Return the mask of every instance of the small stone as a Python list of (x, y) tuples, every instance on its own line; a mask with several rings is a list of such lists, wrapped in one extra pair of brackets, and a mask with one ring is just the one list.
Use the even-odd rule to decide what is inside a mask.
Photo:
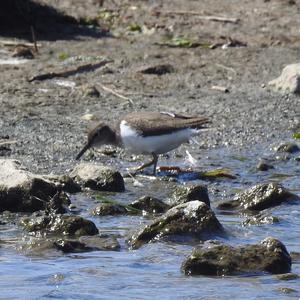
[(123, 192), (125, 189), (124, 181), (122, 176), (119, 172), (112, 168), (101, 165), (92, 164), (88, 163), (82, 163), (77, 165), (71, 173), (70, 176), (75, 179), (78, 183), (82, 184), (86, 187), (90, 188), (94, 190), (102, 191), (119, 192)]
[(174, 68), (172, 65), (168, 64), (160, 64), (158, 65), (146, 67), (143, 69), (139, 71), (139, 72), (143, 74), (158, 75), (160, 76), (165, 74), (174, 72)]
[(198, 200), (203, 202), (210, 207), (210, 202), (208, 194), (207, 187), (202, 185), (182, 185), (176, 187), (170, 201), (172, 205), (176, 205), (184, 203), (191, 201)]
[(62, 252), (67, 253), (82, 252), (90, 251), (93, 250), (85, 245), (85, 244), (75, 240), (57, 239), (59, 240), (54, 241), (53, 245), (59, 250), (64, 251)]
[(110, 236), (106, 237), (102, 237), (98, 235), (94, 235), (96, 236), (81, 236), (79, 239), (79, 241), (86, 245), (86, 247), (88, 247), (94, 250), (103, 250), (116, 251), (120, 250), (121, 247), (118, 241), (115, 237)]
[(166, 211), (166, 210), (170, 208), (170, 206), (162, 201), (156, 198), (155, 198), (148, 196), (144, 196), (140, 198), (131, 203), (130, 206), (136, 209), (150, 213), (162, 213)]
[(282, 287), (278, 288), (278, 290), (279, 291), (285, 294), (290, 294), (297, 293), (298, 291), (294, 289), (286, 287)]
[(125, 206), (120, 204), (114, 203), (102, 203), (92, 210), (92, 214), (96, 216), (116, 215), (125, 215), (129, 212), (128, 211)]
[(44, 214), (34, 214), (30, 217), (24, 218), (21, 220), (21, 224), (27, 232), (31, 232), (37, 235), (42, 234), (54, 234), (68, 236), (94, 235), (99, 233), (97, 228), (93, 222), (89, 220), (83, 218), (79, 216), (72, 215), (52, 214), (48, 215)]
[(279, 280), (288, 281), (292, 280), (299, 279), (300, 277), (298, 274), (290, 273), (285, 273), (287, 274), (283, 274), (277, 275), (277, 277)]
[(300, 199), (297, 195), (290, 192), (285, 188), (281, 185), (277, 183), (262, 183), (254, 186), (236, 195), (233, 200), (221, 202), (218, 206), (219, 209), (241, 209), (245, 210), (260, 211), (272, 207), (277, 206), (284, 202), (295, 201)]
[(280, 219), (278, 217), (270, 215), (267, 215), (259, 213), (259, 214), (250, 217), (246, 219), (243, 223), (244, 226), (253, 225), (258, 225), (256, 226), (267, 224), (272, 224), (279, 223), (280, 221)]
[(271, 169), (275, 169), (273, 168), (275, 167), (265, 162), (262, 162), (262, 161), (258, 163), (256, 167), (257, 170), (260, 171), (267, 171)]
[(291, 64), (286, 66), (279, 77), (269, 82), (268, 85), (278, 90), (286, 91), (292, 93), (300, 93), (300, 63), (295, 63), (297, 64)]
[(17, 45), (19, 46), (16, 46), (12, 54), (12, 57), (19, 57), (27, 59), (33, 59), (34, 57), (32, 50), (28, 47), (21, 45)]
[(295, 153), (300, 151), (300, 149), (298, 145), (294, 143), (284, 143), (286, 144), (282, 144), (275, 150), (278, 152), (284, 152), (291, 153)]
[(96, 87), (94, 86), (90, 86), (86, 87), (86, 88), (84, 92), (84, 97), (91, 97), (98, 98), (100, 97), (100, 93)]

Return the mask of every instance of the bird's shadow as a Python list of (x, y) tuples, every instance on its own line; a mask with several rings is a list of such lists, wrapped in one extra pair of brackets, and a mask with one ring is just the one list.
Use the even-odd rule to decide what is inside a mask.
[(37, 36), (37, 40), (46, 40), (51, 41), (58, 40), (79, 39), (80, 37), (87, 36), (97, 38), (101, 38), (109, 36), (109, 32), (107, 30), (103, 30), (96, 23), (95, 26), (90, 26), (82, 20), (79, 20), (60, 11), (51, 6), (30, 0), (0, 0), (0, 36), (5, 37), (11, 37), (31, 40), (31, 27), (33, 27)]

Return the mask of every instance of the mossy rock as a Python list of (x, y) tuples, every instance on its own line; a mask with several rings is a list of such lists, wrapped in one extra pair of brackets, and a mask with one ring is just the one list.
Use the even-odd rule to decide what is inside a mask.
[(222, 225), (220, 224), (212, 210), (203, 202), (197, 200), (178, 205), (170, 209), (164, 214), (154, 220), (151, 224), (146, 226), (140, 231), (132, 236), (129, 242), (132, 248), (138, 248), (146, 243), (159, 240), (161, 238), (176, 238), (176, 236), (187, 237), (191, 236), (198, 239), (205, 239), (209, 236), (216, 234), (224, 233)]
[(291, 258), (286, 248), (279, 240), (272, 238), (267, 238), (259, 244), (255, 245), (245, 245), (237, 247), (233, 247), (216, 241), (207, 243), (194, 249), (190, 256), (182, 263), (182, 271), (187, 275), (213, 275), (220, 276), (227, 275), (254, 274), (267, 272), (273, 274), (277, 274), (289, 272), (291, 268)]
[(218, 206), (219, 209), (238, 209), (254, 211), (260, 211), (272, 207), (280, 205), (282, 203), (291, 201), (300, 200), (300, 199), (297, 195), (290, 192), (285, 188), (281, 185), (277, 183), (262, 183), (254, 186), (238, 194), (234, 198), (234, 200), (222, 202)]

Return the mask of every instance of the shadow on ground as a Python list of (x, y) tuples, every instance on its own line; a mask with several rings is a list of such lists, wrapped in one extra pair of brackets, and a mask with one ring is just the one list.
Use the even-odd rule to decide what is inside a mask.
[(29, 0), (0, 0), (0, 36), (5, 37), (23, 38), (28, 40), (32, 40), (31, 27), (33, 27), (38, 40), (42, 40), (75, 39), (81, 36), (87, 36), (99, 38), (108, 36), (108, 32), (102, 30), (98, 25), (90, 26), (83, 20), (78, 20), (75, 18), (57, 10), (55, 8), (48, 5)]

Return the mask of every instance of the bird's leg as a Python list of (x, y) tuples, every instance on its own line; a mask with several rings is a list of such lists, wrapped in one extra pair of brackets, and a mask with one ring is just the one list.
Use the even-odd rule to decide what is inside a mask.
[(151, 161), (144, 164), (135, 169), (134, 175), (135, 174), (139, 171), (143, 170), (143, 169), (152, 165), (154, 165), (154, 169), (153, 174), (155, 177), (156, 173), (156, 168), (158, 159), (158, 155), (153, 153), (152, 152), (153, 159)]

